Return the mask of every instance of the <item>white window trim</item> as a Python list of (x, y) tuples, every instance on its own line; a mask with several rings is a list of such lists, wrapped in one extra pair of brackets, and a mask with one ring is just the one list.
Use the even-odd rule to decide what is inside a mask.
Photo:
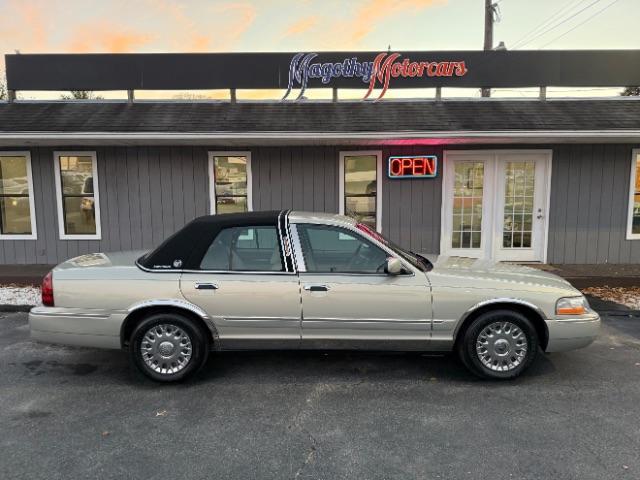
[[(99, 195), (99, 185), (97, 163), (97, 156), (95, 151), (54, 151), (53, 155), (55, 179), (56, 194), (59, 234), (60, 240), (101, 240), (100, 202)], [(93, 184), (94, 194), (93, 194), (95, 210), (96, 234), (67, 234), (65, 231), (62, 192), (60, 165), (59, 158), (62, 156), (88, 156), (92, 158), (92, 164)]]
[(251, 151), (209, 151), (208, 155), (209, 198), (210, 202), (210, 214), (216, 214), (215, 174), (214, 161), (214, 157), (221, 156), (225, 156), (229, 157), (236, 156), (243, 156), (247, 158), (246, 172), (247, 176), (247, 211), (253, 211), (252, 196), (252, 181), (251, 158)]
[(344, 161), (345, 157), (358, 156), (376, 156), (377, 160), (376, 177), (376, 231), (381, 234), (382, 230), (382, 151), (378, 150), (371, 150), (367, 151), (341, 151), (339, 155), (339, 214), (344, 215), (345, 213), (345, 176)]
[(633, 149), (632, 152), (631, 166), (628, 199), (627, 225), (626, 238), (628, 240), (636, 240), (640, 239), (640, 233), (632, 233), (633, 221), (634, 195), (636, 179), (636, 170), (638, 162), (638, 157), (640, 154), (640, 149)]
[(24, 156), (26, 159), (26, 164), (29, 193), (30, 216), (31, 228), (31, 234), (5, 234), (0, 232), (0, 240), (36, 240), (37, 238), (34, 191), (31, 164), (31, 156), (29, 151), (0, 151), (0, 156)]

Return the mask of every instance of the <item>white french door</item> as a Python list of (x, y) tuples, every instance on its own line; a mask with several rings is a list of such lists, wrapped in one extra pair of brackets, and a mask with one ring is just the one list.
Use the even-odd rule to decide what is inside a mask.
[(545, 262), (548, 223), (547, 218), (549, 184), (551, 164), (551, 152), (544, 150), (505, 150), (501, 151), (450, 151), (445, 153), (444, 164), (441, 250), (442, 254), (510, 261)]

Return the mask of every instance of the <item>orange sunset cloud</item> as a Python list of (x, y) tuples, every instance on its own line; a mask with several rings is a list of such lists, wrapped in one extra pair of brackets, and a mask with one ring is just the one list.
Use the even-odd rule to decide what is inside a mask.
[(319, 20), (319, 16), (311, 16), (302, 18), (290, 25), (282, 35), (282, 39), (283, 38), (300, 34), (305, 33), (317, 25)]
[(355, 12), (353, 21), (349, 24), (351, 28), (346, 32), (354, 42), (360, 41), (374, 29), (383, 20), (388, 17), (402, 12), (406, 14), (415, 13), (426, 8), (439, 4), (445, 4), (447, 0), (369, 0), (360, 6)]
[(114, 53), (130, 52), (146, 45), (152, 41), (155, 37), (148, 34), (126, 30), (110, 22), (104, 21), (85, 24), (74, 28), (72, 36), (68, 41), (65, 50), (76, 53), (84, 53), (96, 51), (102, 51)]

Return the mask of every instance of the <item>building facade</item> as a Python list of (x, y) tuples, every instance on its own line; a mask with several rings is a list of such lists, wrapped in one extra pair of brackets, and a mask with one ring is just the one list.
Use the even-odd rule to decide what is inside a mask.
[(565, 264), (640, 263), (640, 103), (637, 99), (519, 100), (410, 100), (299, 102), (67, 102), (13, 101), (0, 105), (0, 264), (53, 264), (87, 252), (149, 249), (199, 215), (249, 210), (287, 209), (343, 213), (357, 217), (395, 242), (418, 252), (476, 257), (507, 261)]

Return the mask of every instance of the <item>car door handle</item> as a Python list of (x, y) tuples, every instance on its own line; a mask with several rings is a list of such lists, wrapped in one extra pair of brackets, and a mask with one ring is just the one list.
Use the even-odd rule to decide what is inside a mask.
[(307, 284), (303, 287), (305, 291), (316, 292), (325, 292), (329, 290), (329, 286), (322, 284), (323, 285), (315, 284)]
[(196, 282), (195, 285), (195, 289), (200, 290), (216, 290), (219, 288), (217, 284), (204, 282)]

